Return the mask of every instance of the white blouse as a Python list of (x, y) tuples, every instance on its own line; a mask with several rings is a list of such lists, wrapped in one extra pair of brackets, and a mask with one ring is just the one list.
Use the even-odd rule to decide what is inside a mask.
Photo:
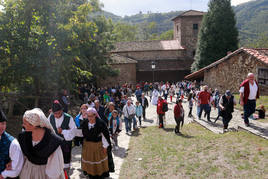
[[(64, 168), (64, 164), (63, 155), (60, 145), (49, 157), (47, 162), (45, 171), (47, 175), (51, 178), (57, 178), (61, 175)], [(37, 145), (40, 141), (37, 142), (33, 141), (32, 140), (33, 146)]]
[[(11, 170), (4, 170), (1, 174), (4, 178), (11, 177), (9, 178), (14, 178), (18, 176), (19, 175), (23, 165), (24, 161), (23, 154), (21, 150), (21, 148), (16, 138), (11, 142), (9, 150), (9, 156), (11, 160)], [(0, 138), (1, 140), (1, 135)]]

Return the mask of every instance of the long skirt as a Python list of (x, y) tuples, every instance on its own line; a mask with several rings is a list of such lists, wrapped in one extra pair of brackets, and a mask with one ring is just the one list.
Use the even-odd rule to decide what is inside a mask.
[(108, 158), (107, 154), (104, 154), (102, 144), (102, 142), (93, 142), (84, 140), (82, 150), (82, 170), (86, 172), (89, 176), (93, 176), (108, 177), (109, 175)]
[(37, 165), (32, 163), (26, 158), (22, 169), (19, 177), (21, 178), (19, 179), (65, 179), (64, 172), (63, 170), (62, 173), (59, 177), (55, 178), (51, 178), (47, 175), (45, 171), (46, 169), (46, 165)]

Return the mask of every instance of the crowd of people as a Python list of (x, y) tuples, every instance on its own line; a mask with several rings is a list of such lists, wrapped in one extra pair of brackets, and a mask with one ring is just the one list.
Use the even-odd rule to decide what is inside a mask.
[[(201, 120), (203, 110), (208, 122), (211, 122), (210, 115), (212, 108), (218, 109), (218, 116), (214, 122), (222, 117), (223, 125), (223, 131), (227, 132), (229, 123), (232, 118), (236, 101), (230, 90), (221, 95), (217, 89), (214, 90), (205, 85), (201, 86), (194, 82), (183, 81), (176, 83), (146, 83), (139, 83), (135, 86), (125, 84), (121, 86), (100, 88), (98, 89), (92, 86), (90, 88), (85, 85), (81, 86), (79, 97), (81, 100), (80, 112), (73, 118), (68, 112), (68, 107), (69, 103), (66, 90), (64, 96), (54, 101), (53, 102), (49, 116), (47, 118), (41, 109), (37, 108), (26, 111), (23, 116), (23, 130), (16, 139), (6, 132), (7, 118), (1, 109), (0, 122), (0, 179), (9, 178), (59, 179), (68, 178), (70, 172), (73, 143), (77, 146), (82, 145), (81, 162), (81, 168), (84, 174), (90, 178), (102, 178), (109, 177), (109, 173), (114, 171), (114, 166), (112, 150), (119, 150), (118, 137), (122, 129), (122, 122), (125, 122), (125, 131), (127, 135), (132, 135), (132, 132), (142, 126), (142, 120), (146, 120), (146, 110), (149, 105), (154, 105), (156, 109), (158, 124), (158, 128), (164, 128), (164, 122), (166, 114), (169, 109), (167, 100), (170, 96), (170, 103), (176, 97), (173, 111), (176, 124), (174, 132), (179, 134), (184, 123), (185, 111), (182, 103), (187, 101), (189, 109), (188, 118), (193, 117), (192, 111), (194, 106), (196, 106), (198, 119)], [(256, 100), (259, 95), (258, 85), (254, 78), (254, 74), (250, 73), (247, 78), (240, 86), (240, 98), (239, 103), (244, 106), (244, 121), (246, 126), (250, 125), (248, 119), (255, 111), (256, 105)], [(265, 117), (265, 109), (262, 107), (259, 111), (260, 117)], [(135, 94), (136, 100), (130, 97)]]

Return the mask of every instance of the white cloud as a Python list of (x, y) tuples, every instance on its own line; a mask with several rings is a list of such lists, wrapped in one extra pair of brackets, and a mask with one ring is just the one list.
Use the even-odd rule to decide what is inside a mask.
[(252, 0), (231, 0), (232, 5), (236, 6), (236, 5), (250, 1)]

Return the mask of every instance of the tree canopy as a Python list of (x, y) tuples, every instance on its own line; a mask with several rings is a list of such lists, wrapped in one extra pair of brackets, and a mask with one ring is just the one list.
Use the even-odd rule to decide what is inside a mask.
[(22, 91), (28, 90), (32, 94), (39, 95), (42, 93), (56, 91), (63, 88), (74, 87), (79, 82), (105, 77), (107, 75), (114, 74), (114, 71), (106, 64), (109, 59), (108, 54), (113, 47), (114, 38), (112, 34), (113, 29), (113, 25), (111, 21), (99, 16), (95, 18), (89, 15), (100, 10), (101, 6), (98, 0), (48, 0), (44, 1), (34, 0), (2, 0), (3, 11), (0, 15), (0, 73), (1, 77), (0, 82), (0, 86), (14, 90), (18, 89)]

